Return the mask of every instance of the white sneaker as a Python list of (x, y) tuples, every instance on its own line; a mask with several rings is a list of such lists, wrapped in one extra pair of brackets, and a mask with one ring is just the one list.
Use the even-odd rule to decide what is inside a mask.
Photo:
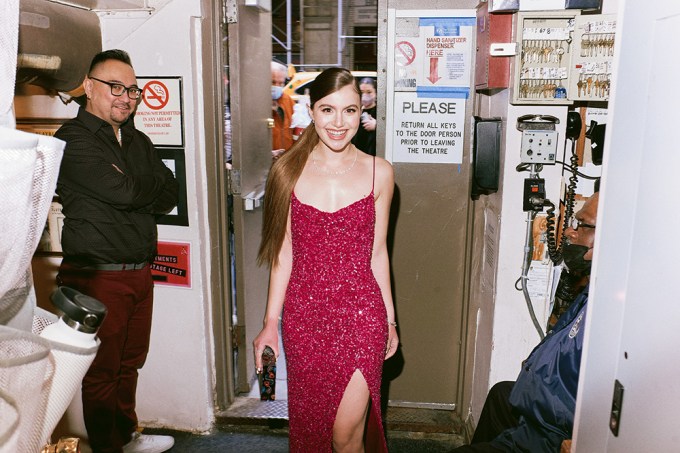
[(124, 445), (123, 448), (124, 453), (161, 453), (166, 451), (173, 447), (174, 443), (174, 438), (170, 436), (160, 435), (145, 435), (138, 432), (133, 432), (131, 441)]

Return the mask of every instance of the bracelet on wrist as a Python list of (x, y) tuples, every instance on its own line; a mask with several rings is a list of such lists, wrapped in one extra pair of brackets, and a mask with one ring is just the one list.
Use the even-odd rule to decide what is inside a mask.
[(395, 321), (389, 322), (391, 321), (388, 321), (388, 325), (390, 325), (396, 327), (397, 327), (397, 323)]

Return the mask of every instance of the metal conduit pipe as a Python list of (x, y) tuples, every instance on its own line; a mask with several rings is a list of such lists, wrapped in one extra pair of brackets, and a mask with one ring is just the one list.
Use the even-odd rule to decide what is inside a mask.
[[(527, 287), (528, 274), (533, 254), (533, 221), (537, 212), (532, 210), (527, 213), (524, 253), (522, 268), (521, 281), (522, 290), (532, 322), (542, 340), (545, 336), (542, 328), (536, 317), (532, 302)], [(538, 174), (536, 164), (531, 164), (530, 178), (537, 178)]]

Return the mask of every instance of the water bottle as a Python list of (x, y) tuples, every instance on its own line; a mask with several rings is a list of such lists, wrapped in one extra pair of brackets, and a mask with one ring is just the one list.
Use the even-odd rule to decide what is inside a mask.
[[(40, 335), (51, 342), (51, 353), (55, 366), (51, 387), (45, 403), (43, 426), (39, 440), (44, 444), (49, 440), (55, 428), (80, 388), (82, 380), (95, 357), (99, 344), (95, 336), (106, 315), (107, 309), (100, 301), (69, 287), (58, 287), (51, 296), (53, 304), (63, 313), (56, 322), (44, 328)], [(84, 432), (84, 426), (78, 428)]]
[(58, 321), (44, 328), (40, 336), (49, 340), (84, 348), (89, 348), (97, 345), (95, 338), (96, 332), (103, 321), (107, 311), (106, 307), (98, 300), (82, 293), (72, 288), (62, 286), (56, 289), (51, 297), (53, 303), (63, 313)]

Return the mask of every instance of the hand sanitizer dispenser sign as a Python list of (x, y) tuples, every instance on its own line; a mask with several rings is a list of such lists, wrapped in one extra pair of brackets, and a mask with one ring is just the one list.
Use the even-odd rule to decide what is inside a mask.
[(388, 48), (391, 53), (388, 57), (387, 98), (387, 112), (392, 112), (392, 116), (387, 118), (388, 156), (394, 162), (462, 164), (466, 111), (466, 101), (469, 95), (471, 82), (472, 47), (476, 23), (476, 14), (474, 10), (446, 10), (426, 11), (389, 9), (388, 14), (389, 27)]

